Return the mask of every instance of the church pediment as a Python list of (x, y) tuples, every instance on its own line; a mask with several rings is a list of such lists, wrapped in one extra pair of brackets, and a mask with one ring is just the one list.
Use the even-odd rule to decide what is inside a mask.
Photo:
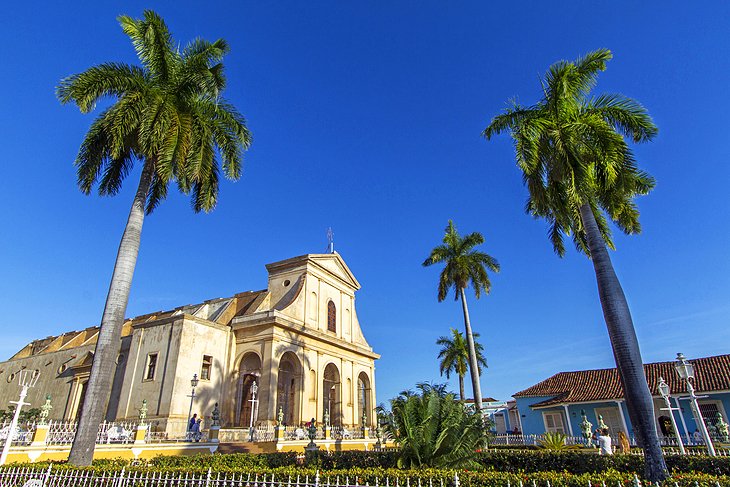
[(266, 267), (270, 277), (297, 269), (305, 270), (307, 266), (311, 266), (340, 282), (354, 291), (359, 290), (361, 286), (340, 255), (337, 252), (329, 254), (308, 254), (269, 264)]
[(311, 262), (325, 270), (330, 274), (342, 281), (343, 281), (355, 290), (359, 290), (361, 286), (339, 254), (335, 253), (331, 254), (314, 254), (309, 256)]

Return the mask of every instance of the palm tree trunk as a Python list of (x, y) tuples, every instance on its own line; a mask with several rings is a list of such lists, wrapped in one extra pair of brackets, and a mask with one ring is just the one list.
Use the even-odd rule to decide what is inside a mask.
[(590, 206), (586, 204), (579, 208), (596, 276), (601, 304), (626, 402), (629, 415), (638, 444), (643, 448), (645, 459), (645, 475), (648, 480), (654, 482), (663, 481), (668, 475), (656, 429), (652, 397), (648, 387), (638, 342), (627, 301), (610, 259), (609, 255)]
[(151, 184), (154, 167), (152, 161), (147, 161), (143, 169), (119, 248), (98, 335), (92, 366), (77, 430), (68, 459), (69, 463), (78, 466), (88, 466), (92, 462), (99, 425), (103, 421), (111, 391), (116, 359), (120, 348), (120, 338), (140, 244), (146, 199)]
[(469, 367), (471, 375), (473, 390), (475, 409), (477, 411), (481, 411), (482, 407), (482, 401), (479, 376), (479, 370), (476, 358), (476, 354), (472, 330), (470, 322), (468, 309), (464, 287), (459, 289), (462, 305), (469, 356)]
[(461, 402), (464, 403), (465, 397), (464, 376), (465, 375), (460, 374), (458, 375), (459, 379), (460, 399)]

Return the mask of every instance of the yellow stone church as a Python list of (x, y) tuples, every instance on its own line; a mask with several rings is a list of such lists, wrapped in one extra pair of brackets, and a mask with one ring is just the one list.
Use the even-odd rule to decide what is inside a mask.
[[(355, 308), (355, 294), (360, 285), (339, 254), (334, 252), (327, 254), (308, 254), (268, 264), (268, 289), (240, 293), (232, 296), (130, 318), (124, 325), (106, 421), (136, 420), (143, 400), (147, 402), (149, 421), (170, 432), (184, 431), (191, 404), (191, 379), (195, 374), (199, 378), (191, 411), (207, 421), (218, 402), (222, 429), (248, 428), (249, 424), (272, 425), (282, 413), (284, 425), (300, 425), (314, 418), (321, 423), (327, 411), (333, 426), (354, 427), (373, 426), (376, 401), (374, 361), (378, 358), (363, 335)], [(33, 341), (0, 366), (0, 405), (17, 399), (16, 374), (26, 368), (39, 371), (39, 381), (25, 400), (38, 408), (49, 393), (52, 397), (51, 419), (74, 420), (82, 407), (96, 342), (98, 326)], [(252, 397), (252, 389), (257, 389), (256, 402)]]

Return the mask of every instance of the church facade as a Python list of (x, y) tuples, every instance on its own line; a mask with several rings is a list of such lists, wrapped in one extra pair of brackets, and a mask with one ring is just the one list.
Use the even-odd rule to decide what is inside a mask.
[[(379, 357), (364, 338), (355, 309), (355, 293), (361, 286), (338, 253), (305, 255), (268, 264), (268, 288), (135, 317), (124, 324), (106, 421), (135, 420), (144, 399), (147, 403), (149, 420), (170, 433), (184, 431), (191, 405), (191, 380), (195, 374), (199, 380), (191, 411), (208, 420), (215, 405), (219, 404), (222, 428), (247, 428), (251, 424), (273, 424), (280, 413), (285, 425), (299, 425), (312, 419), (322, 422), (326, 411), (333, 426), (372, 426), (375, 421), (375, 360)], [(53, 407), (51, 418), (74, 421), (81, 410), (94, 353), (98, 328), (92, 328), (33, 341), (7, 361), (0, 364), (0, 408), (17, 398), (18, 388), (15, 377), (20, 370), (27, 368), (38, 371), (39, 379), (25, 401), (39, 408), (47, 394), (51, 394)]]

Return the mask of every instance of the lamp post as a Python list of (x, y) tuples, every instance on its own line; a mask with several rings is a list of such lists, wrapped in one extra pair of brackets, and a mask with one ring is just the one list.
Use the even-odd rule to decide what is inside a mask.
[(660, 377), (658, 387), (659, 392), (665, 402), (666, 408), (660, 409), (662, 410), (668, 411), (675, 436), (677, 439), (679, 448), (682, 455), (686, 454), (684, 447), (674, 415), (673, 411), (682, 411), (678, 408), (672, 408), (670, 401), (670, 388), (669, 386), (662, 377)]
[(13, 438), (15, 435), (20, 412), (23, 405), (29, 405), (30, 403), (23, 402), (28, 392), (29, 388), (34, 387), (38, 379), (39, 374), (35, 371), (32, 371), (28, 369), (23, 369), (18, 373), (19, 379), (18, 383), (22, 387), (18, 401), (10, 401), (11, 404), (15, 404), (16, 406), (13, 418), (9, 428), (8, 432), (2, 452), (0, 455), (0, 465), (4, 465), (6, 461)]
[(691, 381), (695, 376), (694, 366), (688, 361), (682, 353), (678, 353), (675, 365), (675, 367), (681, 379), (685, 381), (687, 386), (687, 390), (695, 420), (705, 443), (710, 456), (716, 456), (714, 446), (708, 432), (699, 407), (697, 400), (701, 396), (696, 396)]
[(258, 390), (258, 386), (255, 380), (254, 380), (251, 386), (251, 400), (248, 401), (251, 402), (250, 429), (250, 441), (253, 442), (255, 434), (254, 425), (254, 419), (257, 402), (256, 395)]
[(192, 387), (191, 394), (187, 397), (190, 397), (190, 404), (187, 425), (187, 429), (188, 433), (192, 430), (190, 422), (192, 415), (193, 402), (195, 397), (195, 388), (197, 387), (199, 380), (197, 374), (194, 374), (190, 382)]

